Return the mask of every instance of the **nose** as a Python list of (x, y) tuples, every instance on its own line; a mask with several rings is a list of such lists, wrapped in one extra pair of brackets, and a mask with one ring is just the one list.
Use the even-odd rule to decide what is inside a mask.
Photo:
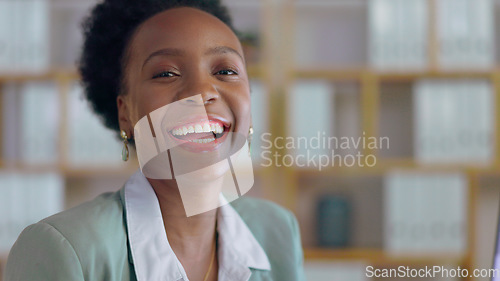
[(216, 102), (220, 97), (219, 93), (215, 86), (211, 83), (202, 81), (198, 81), (196, 82), (191, 82), (180, 94), (178, 98), (180, 100), (185, 100), (185, 103), (192, 105), (208, 105)]

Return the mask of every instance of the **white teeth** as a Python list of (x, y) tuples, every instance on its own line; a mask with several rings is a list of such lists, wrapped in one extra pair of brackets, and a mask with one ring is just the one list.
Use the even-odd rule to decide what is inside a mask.
[(208, 139), (196, 139), (190, 140), (190, 142), (201, 143), (207, 143), (211, 142), (215, 140), (215, 138), (210, 138)]
[(223, 132), (223, 128), (224, 127), (220, 126), (220, 124), (216, 124), (215, 128), (214, 132), (215, 130), (215, 133), (219, 134)]
[(203, 126), (203, 131), (209, 133), (207, 132), (211, 132), (211, 129), (209, 124), (207, 123), (206, 122)]
[(208, 133), (212, 132), (218, 134), (219, 134), (223, 133), (224, 129), (224, 128), (221, 124), (217, 123), (205, 123), (201, 124), (197, 124), (188, 126), (187, 127), (185, 126), (172, 130), (172, 134), (177, 136), (181, 136), (186, 135), (189, 133)]
[(214, 124), (213, 128), (212, 129), (213, 132), (217, 134), (219, 134), (223, 132), (223, 127), (219, 124)]

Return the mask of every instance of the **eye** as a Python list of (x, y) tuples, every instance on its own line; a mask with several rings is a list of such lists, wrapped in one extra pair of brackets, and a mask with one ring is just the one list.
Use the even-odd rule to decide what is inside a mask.
[(239, 74), (235, 71), (231, 69), (224, 69), (219, 71), (215, 74), (218, 75), (237, 75)]
[(153, 79), (159, 78), (163, 78), (170, 77), (179, 76), (175, 73), (170, 71), (163, 71), (153, 76)]

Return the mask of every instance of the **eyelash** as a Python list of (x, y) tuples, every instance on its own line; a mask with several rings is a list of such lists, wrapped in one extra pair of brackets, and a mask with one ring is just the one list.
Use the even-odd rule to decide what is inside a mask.
[[(178, 75), (170, 71), (163, 71), (153, 76), (153, 79), (160, 78), (168, 78), (176, 76), (178, 76)], [(238, 75), (238, 72), (232, 69), (223, 69), (215, 73), (217, 76), (217, 74), (221, 74), (221, 72), (230, 72), (233, 74), (222, 74), (225, 75)]]
[(224, 74), (227, 75), (238, 75), (238, 72), (232, 69), (225, 69), (218, 71), (217, 74), (224, 71), (227, 72), (231, 72), (234, 74)]
[[(166, 78), (175, 76), (175, 74), (173, 72), (169, 71), (165, 71), (161, 72), (153, 76), (153, 79), (160, 78)], [(166, 74), (171, 74), (171, 76), (166, 76)]]

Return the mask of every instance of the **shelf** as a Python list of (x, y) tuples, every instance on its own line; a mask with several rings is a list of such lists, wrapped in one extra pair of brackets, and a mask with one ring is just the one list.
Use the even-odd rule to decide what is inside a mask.
[(413, 170), (435, 172), (447, 172), (460, 170), (469, 173), (491, 175), (500, 175), (500, 168), (492, 164), (491, 165), (487, 165), (455, 164), (421, 164), (412, 159), (378, 159), (377, 164), (373, 167), (360, 167), (356, 166), (350, 167), (335, 167), (323, 168), (321, 172), (316, 168), (305, 169), (303, 168), (297, 168), (294, 170), (299, 177), (308, 177), (312, 178), (316, 177), (337, 175), (344, 176), (375, 175), (382, 175), (387, 172), (393, 170)]
[(118, 168), (120, 167), (112, 168), (101, 168), (103, 169), (95, 168), (65, 168), (61, 170), (63, 174), (66, 178), (80, 178), (103, 177), (122, 177), (120, 176), (126, 177), (132, 175), (138, 168), (138, 166), (133, 166), (131, 165), (124, 168)]
[(483, 70), (473, 71), (468, 70), (464, 71), (457, 70), (455, 71), (439, 70), (409, 71), (402, 70), (400, 71), (379, 71), (367, 68), (361, 68), (329, 69), (325, 68), (319, 69), (307, 68), (305, 69), (295, 70), (291, 73), (293, 78), (318, 78), (332, 80), (336, 80), (359, 81), (366, 75), (372, 76), (377, 79), (383, 81), (411, 81), (424, 78), (480, 78), (491, 79), (496, 73), (500, 72), (500, 69)]
[(461, 264), (465, 263), (465, 257), (455, 254), (449, 254), (403, 255), (392, 255), (380, 249), (333, 249), (311, 248), (306, 248), (304, 251), (304, 256), (306, 260), (317, 260), (340, 261), (365, 261), (372, 265), (386, 266), (397, 265), (426, 265), (449, 264)]
[(331, 80), (350, 81), (355, 80), (360, 80), (365, 72), (364, 70), (360, 69), (344, 69), (340, 70), (330, 69), (306, 69), (304, 70), (297, 70), (293, 72), (293, 77), (297, 79), (298, 78), (319, 78)]
[(498, 170), (493, 163), (488, 164), (484, 163), (471, 163), (467, 164), (445, 163), (433, 163), (431, 164), (419, 163), (413, 159), (410, 158), (406, 159), (400, 158), (402, 159), (382, 159), (376, 164), (385, 171), (393, 169), (417, 169), (423, 171), (437, 171), (442, 172), (460, 170), (467, 172), (482, 173), (486, 173)]
[[(66, 177), (72, 178), (87, 177), (114, 176), (123, 176), (130, 175), (139, 169), (139, 164), (135, 156), (128, 161), (128, 162), (115, 165), (103, 166), (90, 165), (80, 166), (71, 166), (63, 164), (51, 164), (29, 165), (21, 163), (5, 162), (0, 159), (0, 169), (8, 171), (22, 171), (28, 173), (38, 173), (59, 171)], [(257, 177), (267, 175), (271, 172), (271, 168), (265, 167), (261, 167), (256, 165), (253, 169), (254, 175)]]
[[(65, 177), (70, 178), (79, 178), (100, 177), (104, 177), (108, 176), (112, 177), (117, 176), (129, 176), (136, 172), (139, 168), (138, 162), (137, 164), (128, 164), (124, 167), (115, 167), (93, 168), (89, 167), (85, 168), (60, 168)], [(264, 175), (266, 172), (265, 168), (254, 169), (254, 176), (257, 177)]]
[[(311, 178), (340, 175), (340, 176), (381, 175), (389, 171), (397, 169), (402, 170), (415, 170), (433, 172), (445, 172), (461, 170), (467, 173), (471, 173), (481, 175), (500, 175), (500, 168), (494, 165), (450, 164), (421, 164), (412, 159), (402, 159), (384, 159), (378, 160), (377, 164), (373, 167), (360, 167), (356, 166), (350, 167), (332, 167), (324, 168), (320, 171), (316, 168), (290, 168), (298, 177)], [(28, 172), (40, 172), (61, 171), (64, 176), (69, 177), (115, 176), (129, 175), (138, 169), (138, 165), (137, 161), (132, 161), (114, 166), (103, 166), (99, 167), (93, 166), (89, 166), (73, 167), (61, 164), (31, 165), (24, 165), (20, 163), (8, 163), (0, 159), (0, 168), (7, 170), (22, 170)], [(262, 167), (256, 165), (253, 170), (256, 176), (265, 175), (270, 168)]]
[(489, 79), (493, 77), (493, 73), (500, 71), (496, 69), (490, 69), (492, 70), (470, 71), (471, 70), (464, 71), (456, 70), (458, 71), (435, 70), (430, 70), (419, 72), (392, 71), (390, 72), (375, 72), (377, 77), (381, 80), (388, 81), (410, 81), (418, 79), (427, 78), (482, 78)]
[(116, 176), (121, 176), (130, 175), (138, 169), (138, 164), (130, 163), (113, 166), (97, 166), (89, 167), (91, 166), (77, 167), (69, 167), (62, 165), (56, 164), (52, 165), (48, 164), (44, 165), (24, 165), (19, 163), (15, 164), (10, 163), (7, 165), (0, 166), (1, 169), (5, 171), (22, 171), (26, 173), (60, 172), (64, 177), (73, 178), (83, 177)]
[(79, 75), (76, 70), (77, 69), (71, 68), (57, 68), (51, 69), (43, 72), (31, 73), (0, 73), (0, 83), (11, 82), (22, 82), (38, 80), (57, 80), (61, 79), (68, 80), (79, 80)]

